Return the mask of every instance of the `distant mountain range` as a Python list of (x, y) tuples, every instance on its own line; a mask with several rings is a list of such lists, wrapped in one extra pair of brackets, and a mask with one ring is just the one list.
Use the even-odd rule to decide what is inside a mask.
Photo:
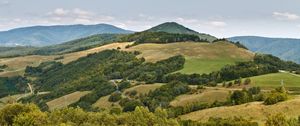
[(58, 44), (68, 41), (85, 37), (97, 34), (111, 33), (112, 34), (124, 34), (133, 33), (133, 31), (125, 30), (112, 25), (106, 24), (98, 24), (96, 25), (67, 25), (45, 26), (38, 26), (28, 27), (13, 29), (8, 31), (4, 31), (0, 32), (0, 46), (44, 46)]
[(299, 63), (300, 63), (300, 39), (282, 38), (272, 38), (253, 36), (237, 36), (239, 37), (235, 37), (229, 38), (229, 40), (234, 41), (238, 41), (240, 42), (252, 51), (260, 53), (271, 54), (279, 57), (282, 59), (292, 61)]
[(175, 22), (168, 22), (161, 24), (157, 26), (153, 27), (150, 29), (149, 29), (145, 31), (152, 32), (165, 32), (170, 33), (187, 34), (191, 34), (199, 36), (200, 39), (211, 41), (216, 40), (217, 38), (208, 34), (200, 33), (198, 32), (185, 27), (185, 26), (179, 24)]

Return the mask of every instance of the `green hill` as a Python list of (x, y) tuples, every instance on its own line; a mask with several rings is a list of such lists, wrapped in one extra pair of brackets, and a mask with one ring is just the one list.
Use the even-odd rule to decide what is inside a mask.
[(145, 30), (148, 32), (165, 32), (169, 33), (186, 34), (190, 34), (199, 36), (200, 39), (205, 40), (212, 41), (217, 39), (217, 38), (208, 34), (200, 33), (185, 27), (185, 26), (179, 24), (175, 22), (167, 22), (162, 24), (161, 24), (157, 26), (150, 28), (152, 29)]

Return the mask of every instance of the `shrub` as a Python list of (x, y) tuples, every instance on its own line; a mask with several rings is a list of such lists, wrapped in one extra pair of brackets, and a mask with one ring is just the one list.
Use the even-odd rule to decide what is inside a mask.
[(108, 101), (112, 102), (116, 102), (120, 100), (122, 98), (122, 94), (118, 92), (114, 92), (116, 93), (111, 94), (108, 100)]
[(275, 92), (277, 93), (272, 93), (268, 95), (266, 99), (264, 100), (264, 104), (269, 105), (275, 104), (279, 102), (287, 100), (288, 98), (287, 94), (283, 93)]

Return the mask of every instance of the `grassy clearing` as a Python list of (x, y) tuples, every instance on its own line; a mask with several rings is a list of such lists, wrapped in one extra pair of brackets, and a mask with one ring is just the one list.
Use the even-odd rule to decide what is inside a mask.
[[(155, 83), (157, 84), (144, 84), (135, 86), (127, 89), (123, 91), (123, 97), (127, 97), (125, 95), (126, 92), (133, 91), (133, 90), (137, 91), (138, 94), (145, 94), (152, 90), (152, 91), (160, 87), (165, 84), (159, 83)], [(97, 102), (93, 104), (93, 107), (103, 108), (120, 107), (119, 103), (117, 102), (109, 102), (108, 100), (110, 96), (111, 95), (106, 95), (108, 96), (101, 97)]]
[(47, 61), (53, 61), (55, 58), (63, 56), (64, 58), (58, 61), (63, 63), (65, 64), (76, 60), (80, 58), (80, 57), (84, 57), (88, 55), (89, 54), (99, 52), (108, 49), (117, 49), (117, 47), (121, 47), (119, 48), (124, 49), (126, 45), (130, 44), (132, 43), (128, 43), (124, 42), (126, 43), (114, 43), (102, 46), (87, 50), (71, 53), (66, 54), (62, 55), (57, 55), (43, 56), (37, 55), (23, 56), (11, 58), (4, 58), (0, 59), (0, 65), (6, 64), (8, 67), (5, 71), (0, 73), (0, 77), (7, 77), (19, 75), (23, 75), (25, 70), (26, 66), (37, 66), (41, 63)]
[(139, 85), (129, 88), (124, 91), (124, 93), (135, 90), (135, 92), (136, 90), (138, 94), (146, 94), (150, 91), (152, 90), (152, 91), (162, 86), (163, 85), (165, 85), (161, 83), (157, 83), (155, 84), (147, 84)]
[(80, 101), (80, 98), (88, 94), (89, 93), (91, 92), (89, 91), (85, 91), (79, 92), (81, 91), (76, 91), (76, 92), (66, 95), (56, 99), (50, 101), (46, 103), (48, 106), (50, 111), (51, 110), (57, 109), (61, 108), (66, 107), (71, 104), (77, 102), (79, 99)]
[(232, 64), (239, 61), (247, 61), (253, 58), (254, 54), (249, 51), (244, 49), (238, 48), (234, 45), (226, 42), (210, 43), (183, 42), (178, 43), (160, 44), (141, 44), (124, 50), (131, 51), (139, 51), (143, 53), (138, 57), (145, 57), (146, 61), (153, 62), (169, 58), (169, 57), (177, 55), (182, 55), (186, 57), (186, 63), (183, 70), (178, 71), (184, 73), (208, 73), (213, 71), (218, 70), (222, 67), (227, 64)]
[(0, 108), (9, 103), (13, 103), (17, 102), (20, 98), (26, 97), (32, 94), (28, 93), (26, 94), (19, 94), (8, 96), (1, 98), (0, 99)]
[(119, 103), (117, 102), (112, 102), (108, 101), (108, 100), (110, 96), (111, 95), (107, 95), (107, 96), (102, 97), (97, 101), (92, 106), (96, 108), (104, 108), (108, 109), (106, 108), (116, 107), (120, 107)]
[(188, 119), (200, 121), (206, 121), (211, 117), (220, 117), (225, 118), (237, 116), (246, 117), (244, 118), (255, 120), (253, 121), (263, 122), (265, 121), (267, 116), (270, 114), (282, 113), (289, 117), (293, 117), (294, 118), (299, 116), (300, 110), (300, 97), (298, 96), (293, 99), (275, 104), (276, 105), (271, 105), (267, 106), (262, 104), (262, 102), (254, 102), (241, 105), (225, 107), (219, 107), (202, 110), (194, 112), (181, 116), (179, 117), (182, 119), (188, 120)]
[(215, 59), (200, 59), (196, 58), (186, 57), (186, 61), (182, 70), (181, 70), (177, 72), (188, 74), (196, 73), (200, 74), (205, 73), (209, 73), (213, 71), (217, 71), (219, 70), (226, 65), (236, 64), (234, 63), (238, 62), (245, 61), (244, 59), (221, 59), (223, 58)]
[(221, 102), (226, 101), (229, 94), (229, 90), (225, 89), (226, 90), (220, 89), (205, 89), (202, 93), (194, 94), (186, 94), (178, 96), (178, 97), (169, 104), (172, 106), (184, 106), (188, 104), (195, 103), (193, 102), (198, 102), (209, 103), (210, 104), (216, 101), (220, 101)]
[(266, 88), (270, 88), (279, 87), (281, 84), (281, 80), (283, 80), (284, 84), (285, 87), (292, 88), (300, 88), (300, 77), (289, 73), (271, 73), (273, 74), (268, 74), (259, 76), (251, 77), (251, 84), (255, 86), (265, 87)]

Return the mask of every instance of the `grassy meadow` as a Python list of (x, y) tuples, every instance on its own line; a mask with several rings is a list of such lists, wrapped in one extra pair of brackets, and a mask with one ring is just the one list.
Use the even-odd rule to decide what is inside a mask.
[(240, 48), (238, 48), (234, 45), (230, 43), (224, 42), (213, 43), (189, 42), (178, 42), (180, 43), (157, 44), (141, 44), (124, 50), (131, 51), (140, 51), (141, 53), (138, 57), (143, 57), (149, 62), (156, 62), (160, 60), (166, 59), (172, 56), (178, 55), (182, 55), (186, 57), (186, 62), (183, 69), (177, 72), (190, 74), (193, 73), (198, 73), (200, 74), (205, 73), (209, 73), (213, 71), (219, 70), (221, 68), (225, 65), (230, 64), (234, 64), (235, 62), (246, 61), (252, 60), (254, 54), (247, 50)]
[(279, 72), (281, 73), (275, 73), (263, 75), (259, 76), (251, 77), (251, 83), (253, 86), (257, 86), (269, 88), (273, 88), (276, 87), (281, 86), (281, 80), (283, 80), (284, 84), (285, 87), (289, 88), (300, 88), (300, 76), (295, 75), (293, 74), (287, 73), (283, 73)]

